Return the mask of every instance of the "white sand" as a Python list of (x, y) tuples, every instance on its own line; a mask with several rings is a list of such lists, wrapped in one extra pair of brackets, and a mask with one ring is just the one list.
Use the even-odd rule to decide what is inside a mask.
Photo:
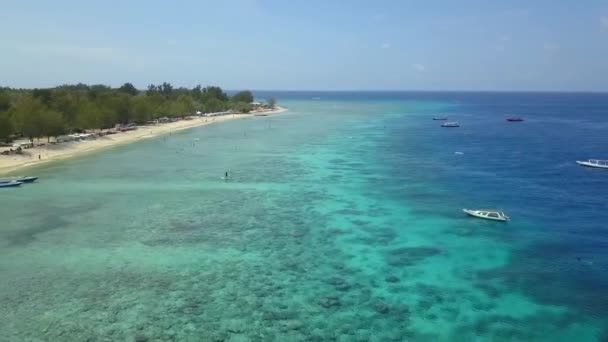
[[(112, 147), (130, 143), (143, 139), (154, 137), (189, 128), (225, 121), (249, 117), (253, 117), (253, 114), (277, 114), (287, 110), (284, 108), (278, 107), (272, 111), (254, 112), (250, 114), (242, 114), (228, 115), (206, 118), (198, 118), (151, 126), (140, 126), (137, 130), (108, 135), (94, 139), (76, 142), (68, 142), (56, 144), (48, 144), (24, 150), (24, 155), (0, 155), (0, 174), (4, 174), (17, 170), (21, 168), (82, 155), (86, 153)], [(10, 148), (0, 148), (1, 152)], [(37, 159), (40, 154), (41, 160)]]

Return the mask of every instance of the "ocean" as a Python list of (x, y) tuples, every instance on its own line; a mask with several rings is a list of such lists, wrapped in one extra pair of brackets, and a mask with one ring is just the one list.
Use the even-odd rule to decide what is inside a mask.
[[(608, 170), (581, 168), (574, 161), (592, 158), (608, 159), (608, 94), (563, 93), (387, 92), (255, 92), (257, 98), (276, 97), (289, 113), (239, 120), (201, 127), (27, 170), (40, 178), (38, 183), (0, 192), (0, 341), (604, 341), (608, 339)], [(507, 224), (466, 217), (461, 208), (501, 208), (512, 219)], [(461, 128), (442, 128), (434, 115), (460, 122)], [(509, 116), (522, 116), (524, 122), (506, 122)], [(232, 180), (220, 179), (228, 171)]]

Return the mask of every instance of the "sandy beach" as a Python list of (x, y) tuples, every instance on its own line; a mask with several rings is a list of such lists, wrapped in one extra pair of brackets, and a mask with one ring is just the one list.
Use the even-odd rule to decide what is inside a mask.
[[(101, 137), (94, 139), (75, 142), (67, 142), (55, 144), (47, 144), (24, 150), (23, 155), (0, 155), (0, 175), (9, 173), (22, 168), (41, 164), (77, 156), (107, 148), (113, 147), (182, 130), (200, 126), (231, 120), (254, 117), (256, 115), (270, 115), (285, 112), (286, 108), (278, 107), (273, 110), (258, 112), (253, 112), (249, 114), (234, 114), (211, 117), (197, 117), (190, 120), (181, 120), (176, 122), (160, 124), (148, 126), (139, 126), (137, 130), (129, 131)], [(7, 147), (0, 148), (0, 152), (10, 149)], [(40, 144), (46, 142), (46, 138), (40, 140)]]

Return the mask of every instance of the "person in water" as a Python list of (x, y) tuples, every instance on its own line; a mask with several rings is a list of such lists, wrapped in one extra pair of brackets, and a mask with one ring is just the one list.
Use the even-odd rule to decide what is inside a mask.
[(230, 178), (228, 177), (228, 173), (226, 170), (225, 175), (225, 179), (226, 179)]

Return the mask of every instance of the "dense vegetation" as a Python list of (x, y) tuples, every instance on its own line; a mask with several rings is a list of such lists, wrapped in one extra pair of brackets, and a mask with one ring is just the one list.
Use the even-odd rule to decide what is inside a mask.
[(0, 88), (0, 141), (9, 141), (11, 137), (20, 136), (32, 139), (47, 136), (54, 136), (91, 129), (109, 128), (117, 124), (142, 123), (162, 117), (183, 117), (198, 111), (205, 113), (232, 110), (245, 113), (251, 111), (251, 103), (254, 99), (251, 91), (243, 91), (229, 97), (220, 87), (175, 88), (170, 84), (151, 85), (144, 91), (139, 91), (129, 82), (118, 88), (113, 88), (103, 85), (66, 85), (48, 89), (20, 89)]

